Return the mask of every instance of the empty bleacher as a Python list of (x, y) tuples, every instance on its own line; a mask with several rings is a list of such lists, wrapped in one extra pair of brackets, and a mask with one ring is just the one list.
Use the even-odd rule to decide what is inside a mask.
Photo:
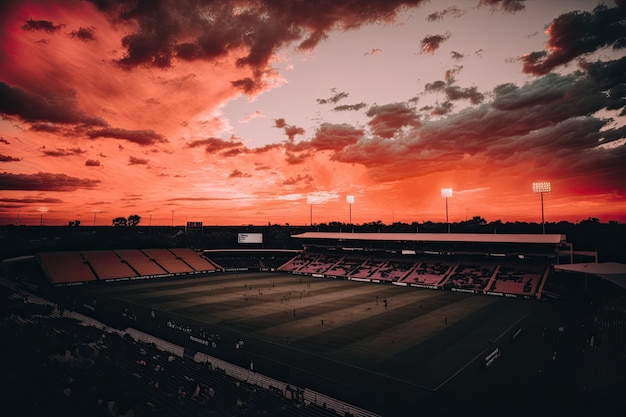
[(497, 272), (493, 283), (489, 291), (500, 293), (522, 295), (535, 295), (540, 281), (546, 269), (546, 265), (542, 264), (520, 263), (508, 263), (500, 266)]
[(181, 259), (176, 257), (172, 252), (167, 249), (143, 249), (142, 251), (151, 259), (164, 269), (169, 273), (189, 273), (194, 270)]
[(83, 283), (91, 281), (96, 281), (97, 279), (92, 270), (87, 262), (79, 252), (48, 252), (46, 253), (39, 253), (37, 257), (44, 271), (53, 285), (66, 285)]
[(464, 260), (456, 265), (442, 284), (446, 289), (475, 291), (476, 292), (485, 290), (489, 282), (496, 270), (498, 264), (492, 262), (484, 261)]
[(387, 260), (380, 268), (373, 272), (370, 276), (371, 279), (376, 281), (397, 282), (407, 275), (415, 266), (415, 261), (407, 261), (393, 258)]
[(173, 248), (169, 250), (178, 258), (186, 264), (190, 266), (195, 271), (213, 271), (217, 269), (215, 265), (204, 258), (191, 249), (187, 248)]
[(348, 277), (352, 279), (369, 279), (372, 274), (376, 271), (381, 268), (386, 261), (385, 259), (368, 258), (358, 265), (354, 270), (349, 273)]
[(115, 250), (115, 252), (122, 260), (122, 261), (127, 263), (141, 276), (151, 276), (166, 275), (168, 272), (162, 268), (156, 263), (149, 258), (146, 254), (139, 250), (135, 249), (124, 249), (120, 250)]
[(430, 286), (437, 286), (445, 277), (451, 269), (454, 263), (448, 261), (432, 259), (418, 260), (415, 268), (412, 270), (400, 281), (407, 284), (418, 284)]
[(86, 251), (81, 253), (82, 255), (92, 268), (94, 272), (100, 280), (106, 280), (126, 278), (137, 276), (137, 273), (125, 263), (112, 251)]

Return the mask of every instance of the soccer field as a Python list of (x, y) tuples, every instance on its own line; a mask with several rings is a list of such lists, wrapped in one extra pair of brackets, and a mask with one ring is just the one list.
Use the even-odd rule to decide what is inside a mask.
[[(206, 353), (225, 357), (245, 367), (252, 360), (257, 371), (318, 390), (365, 407), (379, 404), (388, 392), (405, 391), (418, 398), (427, 398), (467, 370), (480, 367), (484, 356), (502, 339), (509, 336), (537, 305), (534, 301), (341, 280), (326, 279), (280, 273), (246, 273), (214, 274), (208, 277), (158, 281), (143, 281), (81, 288), (83, 296), (97, 300), (99, 306), (136, 312), (138, 327), (176, 333), (164, 325), (166, 320), (190, 328), (195, 335), (202, 328), (207, 334), (220, 336), (217, 346)], [(373, 387), (380, 395), (380, 399), (366, 398)], [(233, 349), (239, 339), (244, 341), (243, 349)], [(155, 311), (156, 319), (151, 319), (150, 311)]]

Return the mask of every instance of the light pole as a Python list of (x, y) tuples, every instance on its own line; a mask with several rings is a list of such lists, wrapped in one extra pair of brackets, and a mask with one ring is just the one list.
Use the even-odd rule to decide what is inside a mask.
[(354, 205), (354, 197), (353, 195), (350, 195), (346, 196), (346, 202), (349, 206), (349, 224), (352, 224), (351, 215), (351, 208), (353, 203)]
[(152, 216), (152, 212), (149, 212), (149, 240), (151, 240), (151, 228)]
[(551, 182), (541, 181), (543, 182), (534, 182), (532, 185), (533, 192), (536, 194), (540, 194), (541, 198), (541, 204), (542, 224), (542, 233), (545, 234), (545, 230), (544, 207), (544, 201), (543, 194), (551, 191)]
[(453, 193), (453, 192), (452, 188), (442, 188), (441, 191), (441, 198), (445, 198), (446, 206), (446, 216), (447, 230), (449, 234), (450, 232), (450, 226), (448, 214), (448, 198), (452, 197)]
[(40, 241), (43, 237), (43, 226), (44, 228), (43, 215), (44, 213), (48, 212), (48, 208), (46, 207), (40, 207), (36, 210), (40, 212)]
[(94, 215), (93, 221), (93, 225), (95, 228), (96, 224), (96, 216), (99, 211), (100, 213), (100, 210), (96, 209), (92, 210), (92, 211)]

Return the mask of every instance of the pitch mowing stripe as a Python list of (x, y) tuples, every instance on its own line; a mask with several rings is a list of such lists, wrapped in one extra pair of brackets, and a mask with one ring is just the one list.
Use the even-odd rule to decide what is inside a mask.
[[(305, 338), (314, 337), (325, 332), (369, 319), (385, 312), (382, 300), (376, 306), (374, 294), (380, 292), (380, 288), (370, 285), (373, 289), (365, 292), (373, 295), (366, 303), (353, 304), (347, 307), (329, 310), (319, 309), (318, 313), (311, 316), (270, 327), (254, 333), (254, 334), (277, 340), (284, 338), (287, 334), (292, 342)], [(421, 300), (427, 300), (439, 296), (443, 293), (424, 291), (416, 292), (404, 290), (405, 294), (395, 294), (393, 298), (393, 305), (397, 308), (414, 303)], [(306, 300), (310, 306), (315, 307), (315, 302), (328, 301), (328, 296), (321, 300), (315, 300), (315, 296), (310, 300)], [(354, 288), (343, 292), (354, 296)], [(346, 297), (341, 294), (337, 294), (337, 301)], [(298, 310), (296, 307), (296, 316)]]
[(421, 343), (439, 332), (461, 320), (468, 315), (483, 308), (492, 303), (499, 300), (494, 297), (487, 297), (475, 296), (458, 300), (415, 318), (389, 327), (385, 331), (379, 332), (368, 337), (340, 347), (330, 354), (333, 358), (353, 363), (356, 359), (360, 363), (376, 364)]

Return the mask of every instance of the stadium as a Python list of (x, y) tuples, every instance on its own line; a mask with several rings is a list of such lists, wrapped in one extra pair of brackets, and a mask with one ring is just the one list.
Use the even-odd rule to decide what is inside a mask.
[[(599, 263), (597, 251), (576, 251), (564, 234), (397, 233), (325, 232), (306, 230), (290, 234), (288, 248), (265, 248), (263, 231), (241, 231), (229, 247), (208, 249), (175, 247), (48, 251), (3, 260), (4, 288), (12, 291), (6, 306), (9, 312), (44, 329), (83, 335), (72, 343), (91, 353), (90, 360), (97, 363), (92, 350), (113, 353), (109, 342), (128, 343), (114, 361), (117, 372), (99, 368), (98, 375), (110, 386), (100, 392), (118, 398), (116, 415), (146, 415), (435, 416), (460, 415), (624, 415), (624, 384), (626, 329), (622, 264)], [(76, 396), (91, 398), (95, 395), (65, 380), (61, 383), (73, 388), (74, 398), (46, 399), (68, 415), (80, 415)], [(74, 345), (68, 356), (81, 357)]]

